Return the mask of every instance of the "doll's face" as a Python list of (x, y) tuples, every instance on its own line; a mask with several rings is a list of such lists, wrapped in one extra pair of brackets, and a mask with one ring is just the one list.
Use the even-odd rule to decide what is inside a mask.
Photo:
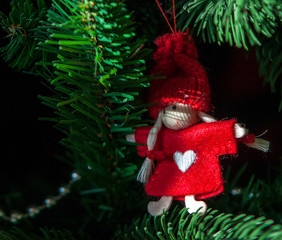
[(168, 128), (176, 130), (181, 129), (183, 129), (193, 125), (199, 121), (199, 118), (197, 110), (191, 108), (191, 106), (187, 104), (177, 103), (168, 106), (162, 110), (162, 121), (164, 125)]

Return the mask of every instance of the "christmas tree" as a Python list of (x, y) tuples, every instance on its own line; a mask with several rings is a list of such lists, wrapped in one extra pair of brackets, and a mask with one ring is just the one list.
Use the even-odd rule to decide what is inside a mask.
[(2, 29), (1, 49), (2, 57), (2, 139), (1, 224), (0, 239), (216, 239), (282, 239), (282, 233), (281, 142), (281, 81), (281, 1), (253, 1), (185, 0), (173, 1), (158, 1), (171, 25), (175, 17), (178, 31), (185, 32), (189, 27), (189, 33), (195, 40), (199, 54), (199, 62), (205, 67), (209, 80), (214, 115), (217, 119), (234, 118), (257, 136), (263, 134), (263, 138), (271, 142), (270, 152), (266, 153), (238, 144), (238, 156), (221, 158), (225, 182), (225, 193), (206, 200), (209, 208), (205, 214), (189, 214), (183, 204), (175, 201), (169, 211), (160, 216), (153, 217), (148, 214), (146, 205), (151, 198), (145, 194), (143, 185), (135, 180), (143, 160), (137, 154), (136, 148), (138, 144), (126, 141), (126, 135), (134, 133), (136, 128), (154, 124), (147, 111), (147, 97), (150, 84), (153, 78), (150, 74), (154, 64), (152, 56), (156, 48), (155, 39), (171, 31), (155, 1), (83, 0), (11, 0), (10, 7), (4, 6), (0, 16)]

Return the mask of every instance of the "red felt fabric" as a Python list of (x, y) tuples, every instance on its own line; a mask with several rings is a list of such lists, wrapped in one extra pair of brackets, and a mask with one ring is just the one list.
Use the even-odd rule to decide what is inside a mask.
[(254, 143), (255, 139), (255, 135), (253, 134), (249, 134), (240, 139), (241, 142), (248, 144)]
[[(175, 130), (169, 129), (163, 126), (158, 135), (155, 147), (152, 151), (162, 151), (164, 155), (164, 159), (158, 160), (153, 173), (145, 187), (145, 190), (148, 195), (161, 197), (162, 196), (174, 196), (175, 199), (183, 199), (187, 195), (194, 195), (198, 199), (205, 199), (217, 195), (223, 191), (223, 180), (221, 172), (221, 168), (218, 157), (221, 155), (237, 153), (237, 143), (234, 134), (234, 128), (235, 120), (221, 121), (210, 123), (201, 123), (186, 129), (180, 130)], [(183, 153), (188, 150), (193, 150), (197, 156), (196, 162), (184, 173), (179, 170), (173, 159), (173, 154), (178, 151)], [(136, 142), (146, 144), (147, 138), (151, 127), (142, 127), (136, 129), (135, 136)]]
[(147, 147), (148, 146), (144, 146), (141, 145), (137, 146), (138, 154), (139, 156), (144, 157), (148, 157), (149, 159), (158, 160), (163, 160), (165, 157), (163, 152), (161, 151), (149, 151)]

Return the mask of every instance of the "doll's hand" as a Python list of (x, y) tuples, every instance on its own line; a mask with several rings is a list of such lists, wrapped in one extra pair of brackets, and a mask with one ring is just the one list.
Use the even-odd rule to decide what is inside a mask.
[(234, 132), (235, 138), (241, 138), (247, 135), (248, 134), (248, 130), (240, 125), (239, 123), (235, 123), (234, 128)]
[(136, 142), (135, 137), (135, 135), (133, 134), (130, 134), (126, 135), (126, 140), (129, 142)]

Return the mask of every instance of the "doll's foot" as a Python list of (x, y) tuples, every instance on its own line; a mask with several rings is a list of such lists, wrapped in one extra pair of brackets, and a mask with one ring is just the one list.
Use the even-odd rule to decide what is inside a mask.
[(153, 201), (149, 202), (148, 207), (147, 206), (148, 211), (152, 216), (161, 215), (169, 209), (172, 203), (173, 199), (173, 197), (171, 196), (163, 196), (157, 201)]
[(195, 200), (195, 196), (193, 195), (188, 195), (190, 196), (185, 196), (185, 205), (187, 209), (188, 207), (188, 212), (191, 214), (195, 212), (197, 212), (198, 209), (201, 208), (198, 212), (199, 213), (204, 214), (206, 211), (207, 210), (207, 206), (205, 202), (203, 201), (199, 201)]

